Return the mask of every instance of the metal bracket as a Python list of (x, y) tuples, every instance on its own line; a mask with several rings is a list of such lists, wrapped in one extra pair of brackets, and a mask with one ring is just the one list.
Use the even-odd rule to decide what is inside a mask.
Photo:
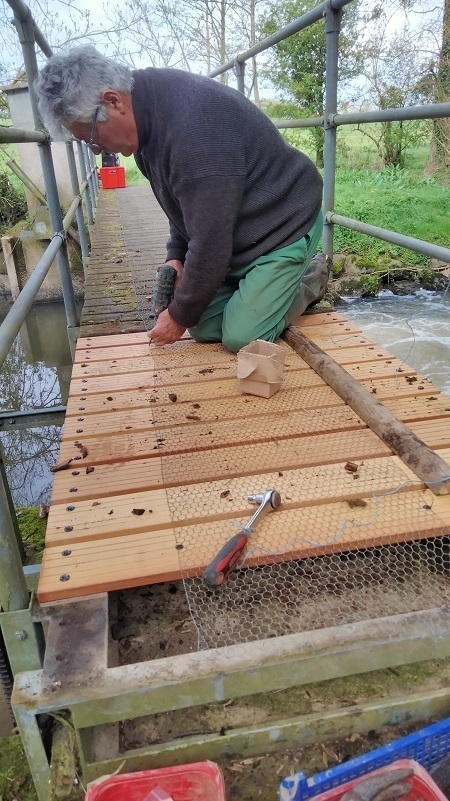
[(326, 11), (324, 12), (325, 22), (325, 30), (326, 34), (339, 32), (341, 27), (341, 23), (343, 12), (342, 8), (336, 10), (333, 6), (332, 0), (328, 0), (327, 5)]
[(32, 593), (29, 608), (10, 612), (0, 613), (0, 623), (11, 668), (13, 675), (30, 670), (38, 670), (42, 667), (45, 644), (41, 625), (34, 622), (33, 617), (34, 598)]

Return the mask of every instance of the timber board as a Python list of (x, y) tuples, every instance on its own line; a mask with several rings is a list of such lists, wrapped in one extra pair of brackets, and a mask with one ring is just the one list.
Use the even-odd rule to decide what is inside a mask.
[[(250, 550), (245, 562), (246, 567), (340, 552), (391, 544), (404, 540), (411, 541), (447, 534), (450, 523), (450, 498), (446, 496), (431, 510), (432, 492), (412, 491), (404, 494), (386, 495), (383, 505), (369, 498), (364, 508), (349, 509), (347, 501), (283, 511), (268, 516), (252, 536)], [(62, 556), (61, 547), (50, 547), (45, 550), (39, 593), (42, 602), (101, 591), (153, 583), (157, 574), (159, 581), (173, 580), (182, 576), (196, 575), (206, 567), (230, 534), (226, 521), (219, 520), (175, 529), (142, 532), (131, 536), (122, 536), (80, 543), (67, 542), (64, 546), (67, 556)], [(249, 515), (236, 519), (237, 524), (245, 525)], [(70, 577), (61, 583), (61, 575)], [(286, 541), (286, 532), (292, 533)], [(177, 545), (183, 545), (182, 550), (177, 549)]]
[[(299, 356), (289, 349), (283, 388), (269, 400), (240, 394), (236, 378), (236, 358), (219, 344), (199, 345), (188, 338), (166, 349), (149, 346), (145, 331), (127, 336), (85, 337), (79, 341), (59, 460), (74, 458), (67, 470), (56, 473), (39, 592), (39, 601), (44, 602), (198, 574), (230, 535), (230, 520), (245, 524), (253, 511), (247, 507), (246, 495), (272, 486), (282, 492), (283, 506), (268, 517), (253, 537), (246, 566), (443, 535), (450, 525), (450, 497), (435, 498)], [(450, 451), (450, 400), (408, 366), (368, 340), (341, 316), (333, 313), (306, 317), (301, 331), (322, 347), (430, 446), (449, 457)], [(357, 480), (344, 466), (350, 461), (357, 465)], [(83, 459), (75, 442), (81, 442), (89, 451)]]
[[(280, 490), (283, 507), (265, 520), (252, 539), (249, 564), (303, 557), (439, 535), (448, 531), (450, 513), (448, 496), (435, 498), (390, 450), (290, 348), (283, 388), (269, 400), (240, 394), (236, 381), (235, 358), (219, 344), (197, 345), (186, 335), (180, 343), (159, 349), (150, 344), (134, 293), (133, 281), (147, 292), (156, 266), (164, 260), (165, 217), (146, 187), (134, 187), (102, 194), (93, 234), (89, 276), (60, 455), (74, 458), (67, 470), (55, 473), (39, 596), (44, 602), (170, 579), (199, 572), (230, 535), (230, 521), (246, 523), (253, 509), (248, 509), (246, 495), (271, 486)], [(374, 343), (337, 311), (302, 317), (300, 329), (446, 459), (450, 459), (449, 401), (433, 384)], [(88, 447), (88, 455), (83, 460), (75, 440)], [(345, 469), (346, 462), (356, 463), (356, 474)]]

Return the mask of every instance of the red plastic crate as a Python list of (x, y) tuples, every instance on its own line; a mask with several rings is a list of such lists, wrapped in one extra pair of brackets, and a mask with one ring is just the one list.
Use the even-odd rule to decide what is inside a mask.
[(88, 785), (85, 801), (142, 801), (157, 787), (163, 788), (175, 801), (225, 801), (225, 791), (222, 773), (216, 764), (208, 761), (203, 762), (112, 776), (98, 780)]
[[(411, 791), (406, 795), (401, 797), (400, 801), (448, 801), (446, 797), (438, 787), (424, 768), (418, 763), (413, 760), (407, 759), (400, 759), (384, 767), (366, 774), (320, 794), (315, 797), (314, 801), (340, 801), (343, 795), (362, 782), (378, 774), (382, 774), (396, 768), (400, 769), (407, 768), (413, 769), (414, 773), (412, 777), (406, 781), (412, 782)], [(290, 793), (288, 789), (280, 787), (280, 797), (281, 801), (288, 801), (295, 798), (295, 794)]]
[(126, 182), (125, 167), (103, 167), (99, 169), (100, 174), (100, 178), (104, 189), (122, 188), (126, 187)]

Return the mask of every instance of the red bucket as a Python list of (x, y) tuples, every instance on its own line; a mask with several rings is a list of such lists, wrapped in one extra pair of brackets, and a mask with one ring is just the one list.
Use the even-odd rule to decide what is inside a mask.
[[(208, 761), (191, 764), (112, 776), (98, 780), (88, 785), (85, 801), (156, 801), (159, 797), (167, 801), (225, 801), (225, 791), (222, 773), (216, 764)], [(163, 793), (158, 793), (158, 789), (166, 792), (166, 800)]]

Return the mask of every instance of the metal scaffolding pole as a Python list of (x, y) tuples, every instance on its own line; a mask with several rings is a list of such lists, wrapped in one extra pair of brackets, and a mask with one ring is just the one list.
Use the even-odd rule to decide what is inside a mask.
[(92, 163), (94, 183), (96, 196), (96, 205), (98, 205), (99, 184), (99, 180), (97, 166), (96, 158), (93, 152), (91, 152)]
[(0, 143), (34, 143), (45, 142), (49, 139), (49, 135), (43, 131), (32, 131), (24, 129), (21, 129), (10, 126), (6, 126), (0, 125)]
[(77, 142), (77, 147), (80, 169), (83, 182), (85, 185), (83, 192), (83, 196), (86, 210), (86, 214), (89, 226), (93, 225), (94, 220), (87, 176), (86, 166), (82, 144), (81, 142)]
[(92, 169), (90, 163), (90, 159), (89, 150), (85, 142), (82, 142), (81, 144), (85, 166), (87, 173), (87, 178), (92, 211), (93, 219), (95, 219), (96, 213), (96, 201), (94, 188), (92, 174)]
[[(83, 214), (81, 203), (77, 206), (76, 213), (76, 218), (78, 231), (80, 239), (80, 243), (84, 272), (86, 278), (86, 271), (89, 260), (89, 244)], [(66, 147), (68, 163), (72, 189), (74, 196), (80, 197), (80, 190), (72, 140), (66, 142)]]
[(340, 225), (351, 230), (368, 235), (427, 256), (431, 258), (435, 258), (445, 263), (450, 262), (450, 248), (443, 247), (438, 245), (375, 226), (331, 212), (327, 216), (327, 222)]
[(0, 370), (20, 329), (35, 299), (37, 293), (42, 283), (48, 272), (53, 261), (61, 247), (64, 240), (64, 234), (61, 233), (54, 236), (20, 293), (7, 315), (0, 326)]
[[(35, 48), (34, 22), (28, 8), (28, 15), (24, 20), (15, 14), (14, 20), (21, 43), (28, 83), (30, 99), (35, 127), (38, 131), (43, 126), (34, 89), (34, 81), (38, 74), (37, 62)], [(50, 144), (47, 140), (38, 144), (46, 192), (47, 204), (49, 209), (51, 222), (54, 234), (63, 232), (63, 223)], [(66, 241), (64, 236), (64, 240), (58, 252), (57, 259), (68, 328), (76, 328), (79, 324)]]
[(20, 538), (13, 504), (6, 477), (2, 450), (0, 444), (0, 605), (5, 613), (29, 608), (29, 595), (23, 571), (21, 555), (19, 545)]
[(338, 11), (353, 0), (326, 0), (300, 17), (270, 36), (243, 52), (238, 54), (235, 58), (220, 66), (208, 73), (208, 77), (215, 77), (235, 67), (236, 62), (244, 63), (251, 58), (275, 45), (323, 18), (328, 8)]
[(34, 40), (42, 52), (48, 57), (52, 55), (53, 51), (42, 33), (36, 24), (32, 17), (31, 12), (27, 5), (21, 0), (6, 0), (13, 11), (16, 18), (21, 22), (26, 22), (31, 19), (33, 27)]
[[(342, 15), (342, 9), (338, 10), (334, 9), (330, 0), (327, 4), (325, 21), (326, 37), (326, 79), (325, 112), (324, 180), (324, 190), (323, 205), (325, 215), (334, 209), (336, 159), (336, 127), (329, 122), (329, 117), (337, 112), (337, 92), (339, 45), (339, 34)], [(333, 236), (334, 230), (331, 222), (325, 217), (323, 233), (323, 251), (332, 259), (333, 253)]]
[(245, 94), (245, 70), (246, 64), (236, 59), (235, 65), (235, 69), (237, 81), (237, 88), (241, 93)]

